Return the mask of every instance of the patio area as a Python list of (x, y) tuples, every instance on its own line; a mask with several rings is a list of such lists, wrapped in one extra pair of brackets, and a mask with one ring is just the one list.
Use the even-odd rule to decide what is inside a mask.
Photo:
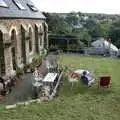
[[(22, 102), (33, 99), (34, 98), (34, 94), (32, 88), (32, 84), (34, 80), (33, 75), (33, 73), (27, 73), (23, 75), (22, 78), (23, 79), (19, 79), (14, 87), (12, 88), (12, 92), (6, 96), (4, 98), (2, 102), (2, 103), (7, 105), (8, 104), (15, 104), (17, 102)], [(48, 71), (44, 62), (43, 62), (41, 66), (39, 68), (40, 73), (44, 76), (43, 77), (48, 73)], [(47, 58), (50, 62), (51, 61), (54, 59), (55, 61), (56, 57), (55, 55), (48, 55)]]

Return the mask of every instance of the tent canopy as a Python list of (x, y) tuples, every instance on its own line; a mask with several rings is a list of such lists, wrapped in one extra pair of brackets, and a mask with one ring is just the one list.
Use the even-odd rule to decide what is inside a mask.
[(91, 45), (95, 48), (110, 49), (112, 51), (118, 51), (118, 48), (116, 46), (104, 39), (101, 39), (94, 41)]

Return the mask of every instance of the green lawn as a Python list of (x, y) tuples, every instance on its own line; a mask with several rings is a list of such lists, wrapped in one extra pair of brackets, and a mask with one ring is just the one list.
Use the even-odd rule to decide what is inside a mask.
[(23, 107), (22, 105), (21, 107), (11, 110), (6, 110), (0, 109), (0, 120), (119, 120), (120, 114), (120, 71), (120, 60), (118, 59), (109, 58), (93, 57), (87, 57), (83, 56), (71, 55), (67, 56), (65, 55), (61, 57), (62, 59), (63, 64), (74, 69), (83, 68), (92, 70), (92, 68), (95, 72), (95, 77), (97, 78), (101, 75), (107, 74), (111, 76), (112, 77), (111, 86), (109, 89), (98, 89), (97, 86), (97, 82), (90, 88), (88, 88), (80, 83), (79, 82), (78, 86), (71, 89), (71, 85), (68, 82), (66, 78), (64, 78), (63, 85), (60, 92), (60, 96), (53, 101), (49, 102), (46, 102), (42, 104), (34, 104)]

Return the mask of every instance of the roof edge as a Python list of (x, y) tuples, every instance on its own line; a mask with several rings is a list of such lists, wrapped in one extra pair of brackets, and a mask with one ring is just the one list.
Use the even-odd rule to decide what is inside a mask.
[(39, 20), (46, 20), (46, 18), (33, 18), (27, 17), (29, 18), (23, 17), (0, 17), (0, 19), (29, 19), (36, 20), (34, 19)]

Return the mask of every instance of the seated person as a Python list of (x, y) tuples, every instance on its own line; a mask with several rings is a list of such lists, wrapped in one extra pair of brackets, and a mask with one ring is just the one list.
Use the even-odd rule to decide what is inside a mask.
[(92, 83), (94, 83), (94, 80), (92, 76), (89, 71), (83, 71), (83, 73), (82, 73), (80, 78), (83, 83), (87, 85), (89, 86), (87, 87), (91, 87)]

